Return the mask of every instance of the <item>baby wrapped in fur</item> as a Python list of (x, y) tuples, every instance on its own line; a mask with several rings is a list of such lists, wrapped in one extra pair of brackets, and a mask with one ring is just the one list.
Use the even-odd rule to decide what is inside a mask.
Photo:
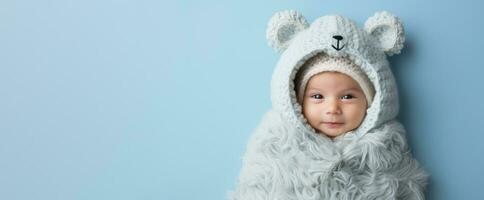
[[(398, 18), (387, 12), (378, 12), (367, 20), (363, 29), (358, 28), (354, 22), (342, 16), (332, 15), (320, 17), (310, 25), (301, 14), (295, 11), (283, 11), (275, 14), (269, 22), (267, 37), (271, 46), (282, 53), (272, 76), (271, 89), (272, 109), (267, 112), (249, 140), (238, 182), (236, 189), (229, 194), (229, 198), (235, 200), (290, 200), (294, 199), (309, 200), (334, 199), (424, 199), (424, 190), (427, 179), (427, 174), (412, 156), (406, 141), (406, 130), (396, 119), (399, 108), (397, 87), (387, 57), (399, 53), (403, 47), (404, 39), (403, 26)], [(318, 56), (350, 60), (366, 78), (372, 92), (365, 91), (363, 97), (368, 104), (365, 108), (364, 116), (355, 128), (333, 136), (322, 131), (304, 113), (303, 103), (298, 93), (298, 78), (300, 73), (310, 60)], [(357, 80), (361, 88), (370, 88), (366, 83)]]

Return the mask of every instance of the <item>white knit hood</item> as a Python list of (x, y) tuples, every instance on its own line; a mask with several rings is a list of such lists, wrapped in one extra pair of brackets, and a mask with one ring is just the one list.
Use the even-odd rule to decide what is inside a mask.
[(402, 25), (399, 20), (388, 12), (381, 12), (368, 19), (363, 29), (358, 28), (353, 21), (341, 16), (336, 15), (322, 16), (309, 25), (300, 13), (293, 11), (284, 11), (275, 14), (268, 24), (267, 37), (271, 46), (283, 52), (272, 76), (271, 91), (271, 97), (273, 108), (282, 113), (284, 117), (298, 125), (303, 130), (314, 132), (313, 128), (306, 123), (301, 112), (301, 107), (298, 103), (294, 88), (294, 79), (299, 68), (310, 58), (321, 52), (333, 57), (348, 57), (357, 65), (361, 67), (375, 87), (376, 93), (372, 104), (367, 111), (367, 115), (359, 128), (353, 131), (359, 138), (372, 128), (397, 117), (399, 106), (397, 88), (385, 54), (392, 55), (400, 52), (404, 41), (404, 35)]
[[(283, 11), (275, 14), (269, 22), (267, 37), (271, 46), (282, 53), (272, 76), (271, 89), (272, 109), (267, 112), (249, 140), (236, 190), (229, 193), (229, 200), (278, 200), (385, 199), (424, 199), (423, 191), (426, 185), (427, 175), (410, 153), (406, 139), (406, 132), (403, 126), (395, 119), (399, 109), (397, 87), (386, 56), (399, 53), (403, 46), (404, 34), (402, 25), (398, 18), (387, 12), (380, 12), (369, 18), (362, 29), (358, 28), (353, 21), (339, 15), (329, 15), (318, 18), (310, 25), (297, 11)], [(334, 57), (347, 57), (362, 69), (374, 86), (375, 92), (372, 103), (367, 110), (366, 117), (357, 129), (337, 137), (332, 140), (323, 134), (318, 134), (306, 121), (301, 112), (301, 107), (297, 100), (294, 84), (294, 79), (300, 67), (310, 58), (319, 53), (323, 53)]]

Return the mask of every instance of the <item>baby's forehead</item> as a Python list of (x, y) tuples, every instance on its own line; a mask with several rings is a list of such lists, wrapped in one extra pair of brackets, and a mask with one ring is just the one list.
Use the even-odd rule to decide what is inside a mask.
[(361, 90), (358, 83), (351, 77), (345, 74), (338, 72), (329, 71), (327, 72), (322, 72), (312, 76), (308, 82), (308, 89), (321, 89), (332, 88), (348, 90), (351, 89), (356, 89)]
[(357, 84), (356, 80), (352, 77), (346, 74), (340, 72), (334, 71), (323, 71), (325, 72), (320, 72), (310, 77), (309, 82), (314, 82), (323, 80), (325, 81), (332, 82), (351, 83), (355, 83)]

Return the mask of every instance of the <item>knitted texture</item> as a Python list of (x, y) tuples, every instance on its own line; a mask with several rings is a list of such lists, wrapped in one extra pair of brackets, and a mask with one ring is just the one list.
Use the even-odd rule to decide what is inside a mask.
[[(309, 26), (303, 16), (295, 11), (283, 11), (275, 14), (268, 24), (267, 37), (270, 45), (282, 54), (273, 73), (271, 85), (271, 93), (272, 109), (267, 112), (249, 140), (236, 189), (227, 193), (230, 200), (286, 200), (369, 199), (424, 199), (423, 193), (427, 180), (427, 174), (412, 156), (407, 145), (405, 128), (396, 120), (399, 108), (397, 87), (386, 56), (399, 53), (403, 46), (404, 34), (400, 20), (388, 12), (380, 12), (369, 18), (362, 29), (357, 27), (353, 21), (338, 15), (329, 15), (318, 18)], [(373, 85), (375, 92), (373, 100), (361, 125), (356, 129), (331, 140), (323, 134), (318, 134), (308, 123), (303, 115), (295, 93), (294, 80), (297, 72), (306, 61), (320, 53), (333, 57), (343, 57), (349, 59), (365, 73)]]

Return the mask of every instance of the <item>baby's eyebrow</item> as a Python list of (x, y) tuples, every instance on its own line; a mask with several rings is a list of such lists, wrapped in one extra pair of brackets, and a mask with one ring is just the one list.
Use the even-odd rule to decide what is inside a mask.
[[(356, 91), (360, 91), (362, 90), (356, 87), (351, 87), (353, 88), (342, 89), (341, 92), (355, 91), (358, 92)], [(308, 91), (321, 91), (321, 89), (319, 88), (311, 87), (306, 90)]]
[(342, 91), (361, 91), (361, 89), (354, 87), (352, 88), (345, 89)]
[(321, 89), (317, 88), (310, 87), (309, 89), (308, 87), (306, 91), (321, 91), (319, 90)]

